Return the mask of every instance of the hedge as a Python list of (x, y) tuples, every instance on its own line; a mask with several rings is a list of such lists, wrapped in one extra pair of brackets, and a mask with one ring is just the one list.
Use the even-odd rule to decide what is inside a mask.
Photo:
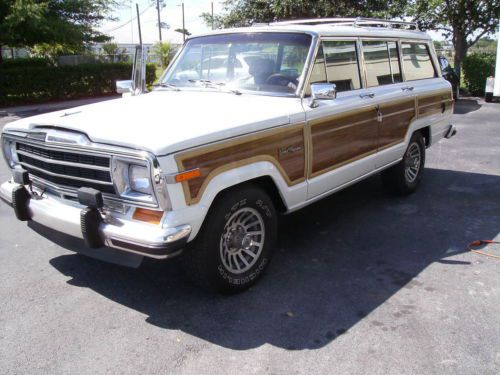
[(54, 65), (48, 59), (44, 58), (16, 58), (14, 59), (4, 59), (0, 67), (5, 69), (20, 68), (43, 67)]
[(471, 53), (463, 60), (462, 65), (464, 76), (464, 80), (468, 90), (472, 95), (479, 96), (485, 95), (484, 94), (486, 79), (490, 76), (494, 75), (495, 67), (495, 55), (492, 53)]
[[(107, 95), (115, 93), (115, 80), (130, 79), (132, 68), (131, 63), (99, 63), (97, 64), (84, 64), (72, 66), (66, 66), (6, 67), (0, 64), (0, 105), (27, 103), (72, 99), (96, 96)], [(146, 80), (148, 85), (152, 84), (156, 77), (155, 64), (148, 64), (146, 70)]]

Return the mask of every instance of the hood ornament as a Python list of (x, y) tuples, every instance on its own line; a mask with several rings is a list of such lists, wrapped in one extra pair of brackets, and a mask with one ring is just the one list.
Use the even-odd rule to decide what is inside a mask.
[(63, 112), (65, 113), (60, 116), (61, 117), (65, 117), (77, 114), (83, 112), (80, 110), (72, 112)]

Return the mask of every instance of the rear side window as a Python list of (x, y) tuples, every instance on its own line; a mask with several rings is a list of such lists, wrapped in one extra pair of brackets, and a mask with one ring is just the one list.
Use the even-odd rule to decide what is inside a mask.
[(358, 59), (355, 41), (325, 41), (323, 44), (323, 48), (326, 65), (326, 73), (328, 82), (336, 85), (337, 91), (347, 91), (361, 88), (361, 83)]
[(438, 77), (433, 65), (428, 47), (425, 43), (417, 43), (403, 42), (402, 45), (403, 63), (406, 81)]
[(401, 82), (401, 77), (397, 46), (396, 42), (378, 41), (363, 41), (363, 54), (365, 63), (366, 71), (367, 87), (371, 87)]

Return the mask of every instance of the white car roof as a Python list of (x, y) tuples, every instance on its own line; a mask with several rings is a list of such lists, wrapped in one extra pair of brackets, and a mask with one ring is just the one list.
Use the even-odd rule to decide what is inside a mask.
[[(424, 32), (418, 30), (416, 24), (407, 22), (367, 19), (314, 19), (279, 22), (268, 24), (258, 24), (250, 27), (222, 29), (191, 37), (194, 38), (202, 36), (234, 33), (267, 32), (300, 32), (322, 37), (369, 37), (394, 38), (415, 39), (428, 41), (432, 38)], [(412, 27), (416, 28), (414, 30), (410, 29)]]

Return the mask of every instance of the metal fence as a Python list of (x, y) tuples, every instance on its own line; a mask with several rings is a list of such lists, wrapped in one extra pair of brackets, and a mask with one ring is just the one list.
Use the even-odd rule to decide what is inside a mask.
[[(98, 54), (80, 55), (75, 55), (59, 56), (57, 60), (59, 66), (70, 65), (88, 64), (97, 63), (106, 63), (129, 62), (133, 62), (134, 53), (121, 53), (123, 54), (109, 55)], [(158, 58), (154, 55), (150, 53), (146, 55), (146, 63), (154, 63), (158, 64), (159, 62)]]

